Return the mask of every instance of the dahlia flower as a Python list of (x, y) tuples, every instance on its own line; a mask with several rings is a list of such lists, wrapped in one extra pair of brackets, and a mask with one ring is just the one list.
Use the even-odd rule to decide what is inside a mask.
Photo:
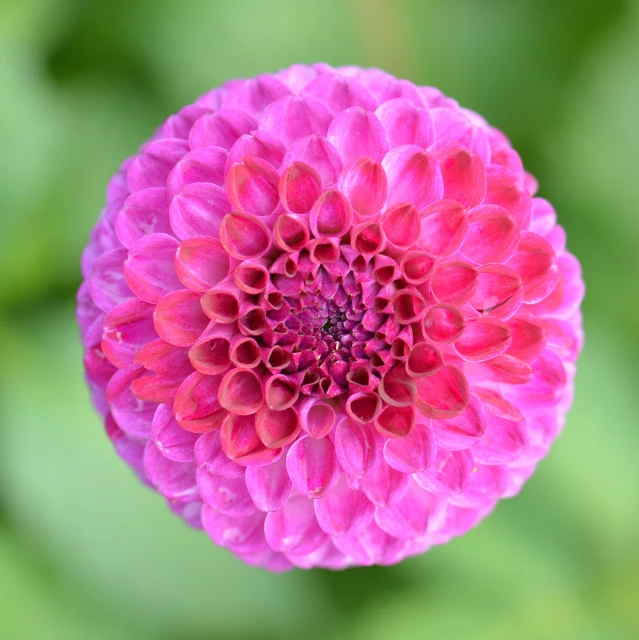
[(110, 181), (104, 209), (83, 256), (78, 305), (87, 381), (116, 451), (144, 482), (162, 495), (173, 512), (248, 563), (274, 570), (395, 563), (466, 532), (492, 510), (499, 500), (517, 493), (560, 431), (571, 403), (576, 360), (582, 344), (580, 305), (584, 292), (579, 263), (565, 248), (565, 235), (549, 202), (534, 195), (538, 186), (502, 132), (433, 87), (419, 87), (379, 70), (318, 64), (226, 83), (170, 117)]

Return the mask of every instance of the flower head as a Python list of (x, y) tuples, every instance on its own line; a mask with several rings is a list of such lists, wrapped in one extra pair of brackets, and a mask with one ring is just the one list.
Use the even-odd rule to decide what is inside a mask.
[(84, 254), (78, 312), (85, 348), (85, 369), (94, 400), (119, 455), (151, 486), (164, 496), (173, 512), (249, 563), (271, 568), (392, 564), (464, 533), (491, 511), (500, 498), (515, 495), (561, 430), (572, 399), (572, 383), (582, 339), (580, 305), (584, 289), (577, 260), (565, 250), (565, 236), (548, 201), (534, 197), (537, 185), (503, 134), (432, 87), (418, 87), (378, 70), (313, 65), (228, 83), (170, 117), (110, 181), (106, 205)]

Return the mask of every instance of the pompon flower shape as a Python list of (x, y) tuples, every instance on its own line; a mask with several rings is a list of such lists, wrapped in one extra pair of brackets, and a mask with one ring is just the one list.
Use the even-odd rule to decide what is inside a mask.
[(535, 196), (537, 184), (503, 134), (432, 87), (419, 87), (375, 69), (334, 68), (322, 64), (226, 83), (168, 119), (134, 157), (126, 160), (107, 188), (107, 203), (83, 256), (84, 281), (78, 293), (78, 316), (84, 342), (86, 376), (116, 453), (184, 519), (247, 563), (273, 570), (395, 563), (466, 532), (492, 510), (499, 499), (516, 494), (560, 431), (571, 403), (575, 363), (582, 344), (580, 305), (584, 290), (578, 261), (565, 249), (565, 235), (549, 202)]

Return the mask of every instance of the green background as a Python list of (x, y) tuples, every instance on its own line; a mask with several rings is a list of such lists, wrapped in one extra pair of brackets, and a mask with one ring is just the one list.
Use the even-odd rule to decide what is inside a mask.
[[(210, 1), (184, 0), (1, 0), (0, 17), (0, 638), (306, 639), (511, 638), (611, 639), (639, 637), (639, 478), (637, 245), (639, 238), (639, 4), (627, 1), (353, 0)], [(518, 498), (501, 503), (493, 515), (468, 535), (395, 567), (269, 574), (243, 565), (171, 516), (160, 497), (141, 487), (113, 452), (88, 402), (73, 311), (74, 292), (79, 284), (79, 254), (102, 205), (107, 179), (167, 115), (224, 80), (318, 60), (380, 67), (421, 84), (434, 84), (505, 131), (541, 184), (540, 194), (553, 202), (568, 233), (569, 247), (582, 260), (588, 291), (584, 306), (587, 339), (577, 378), (577, 398), (563, 435)]]

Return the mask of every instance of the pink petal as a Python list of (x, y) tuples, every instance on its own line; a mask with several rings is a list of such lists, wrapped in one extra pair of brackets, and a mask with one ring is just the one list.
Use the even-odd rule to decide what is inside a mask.
[(178, 238), (184, 239), (202, 236), (218, 237), (222, 219), (231, 209), (231, 205), (224, 190), (220, 187), (211, 183), (193, 183), (185, 186), (180, 193), (175, 196), (171, 202), (169, 209), (169, 214), (171, 226)]
[(217, 324), (212, 322), (192, 346), (188, 353), (189, 360), (194, 368), (204, 374), (209, 375), (216, 375), (222, 373), (228, 369), (231, 364), (229, 355), (230, 345), (230, 341), (233, 335), (233, 329), (230, 325), (224, 324)]
[(343, 470), (351, 477), (360, 478), (371, 472), (381, 462), (383, 440), (380, 435), (371, 425), (359, 423), (344, 417), (339, 423), (336, 428), (334, 439), (337, 458)]
[(476, 443), (482, 436), (486, 428), (487, 419), (483, 404), (479, 397), (474, 394), (470, 394), (470, 402), (464, 411), (458, 416), (447, 419), (437, 419), (432, 421), (431, 426), (432, 432), (438, 445), (446, 450), (457, 450), (464, 449)]
[(489, 416), (485, 432), (479, 441), (472, 449), (473, 457), (477, 463), (493, 465), (507, 464), (516, 461), (524, 449), (525, 441), (520, 424), (497, 416)]
[(141, 367), (133, 365), (116, 372), (110, 380), (106, 390), (107, 401), (113, 418), (122, 431), (133, 437), (150, 439), (153, 418), (157, 407), (155, 403), (141, 401), (133, 395), (130, 389), (131, 382), (145, 371)]
[(221, 426), (220, 440), (223, 452), (236, 463), (243, 466), (258, 466), (270, 464), (280, 457), (283, 449), (269, 449), (258, 438), (255, 428), (255, 419), (254, 415), (243, 416), (243, 415), (228, 414)]
[(438, 501), (432, 494), (422, 490), (414, 481), (410, 481), (405, 493), (400, 501), (384, 508), (377, 508), (375, 515), (375, 521), (379, 527), (390, 535), (397, 538), (409, 540), (425, 535), (428, 529), (429, 523), (438, 508)]
[(329, 187), (335, 184), (343, 167), (343, 162), (338, 152), (326, 138), (316, 135), (312, 135), (297, 140), (290, 146), (282, 163), (282, 166), (286, 167), (291, 163), (295, 161), (300, 161), (314, 168), (321, 177), (324, 185)]
[(195, 433), (200, 433), (219, 428), (226, 414), (220, 405), (217, 397), (221, 381), (221, 376), (210, 376), (195, 372), (184, 380), (178, 391), (173, 405), (173, 409), (177, 422), (182, 428)]
[(405, 474), (410, 474), (426, 470), (433, 462), (436, 456), (437, 448), (434, 437), (429, 427), (423, 424), (417, 424), (408, 436), (400, 439), (390, 437), (386, 442), (383, 450), (384, 458), (390, 466)]
[(506, 351), (511, 343), (511, 332), (507, 324), (495, 318), (481, 317), (467, 320), (466, 327), (461, 337), (454, 342), (454, 346), (457, 353), (462, 359), (469, 361), (479, 361), (488, 360)]
[(387, 205), (410, 202), (419, 210), (442, 198), (443, 194), (443, 184), (439, 166), (434, 158), (426, 151), (412, 145), (406, 145), (392, 149), (384, 158), (382, 164), (388, 179), (388, 192)]
[(104, 253), (96, 260), (93, 271), (89, 281), (91, 296), (97, 306), (102, 310), (108, 312), (114, 307), (132, 298), (133, 294), (123, 272), (123, 264), (127, 256), (127, 251), (123, 248), (119, 248)]
[(364, 86), (355, 79), (346, 77), (339, 74), (322, 74), (307, 85), (302, 92), (303, 95), (311, 95), (320, 100), (330, 109), (333, 114), (337, 114), (349, 108), (358, 106), (371, 111), (377, 106), (376, 100)]
[(120, 241), (125, 247), (130, 247), (138, 240), (147, 235), (154, 233), (172, 233), (169, 221), (169, 200), (167, 190), (163, 188), (151, 188), (138, 191), (128, 197), (117, 216), (115, 222), (115, 230)]
[(405, 438), (410, 434), (415, 424), (415, 411), (413, 406), (394, 406), (390, 405), (385, 407), (375, 421), (375, 425), (377, 429), (382, 435), (394, 438)]
[(178, 462), (188, 462), (194, 460), (195, 456), (194, 450), (194, 446), (199, 436), (183, 429), (176, 421), (173, 411), (172, 406), (168, 404), (162, 404), (158, 406), (153, 419), (151, 436), (154, 443), (163, 456)]
[(415, 481), (426, 490), (439, 496), (450, 496), (462, 493), (472, 480), (473, 466), (473, 458), (469, 450), (450, 451), (440, 448), (434, 462), (426, 471), (414, 474)]
[(531, 197), (528, 191), (520, 185), (519, 177), (508, 169), (497, 165), (488, 165), (486, 169), (487, 186), (483, 204), (489, 204), (498, 205), (508, 210), (522, 230), (527, 229), (531, 221), (532, 211)]
[(383, 508), (398, 503), (402, 498), (406, 492), (411, 476), (395, 469), (382, 461), (372, 472), (356, 482), (359, 488), (371, 502), (377, 506)]
[(327, 535), (320, 527), (314, 511), (314, 502), (299, 494), (290, 498), (282, 509), (268, 513), (264, 525), (264, 533), (269, 546), (275, 551), (302, 554), (313, 552), (327, 542)]
[(217, 545), (227, 548), (237, 554), (262, 552), (268, 549), (265, 539), (264, 529), (265, 525), (265, 515), (261, 512), (257, 511), (247, 517), (239, 518), (231, 518), (216, 511), (205, 504), (202, 509), (202, 523), (206, 532)]
[(457, 261), (452, 261), (441, 264), (437, 266), (431, 280), (431, 290), (433, 295), (439, 302), (446, 303), (451, 305), (460, 306), (471, 299), (477, 288), (479, 276), (478, 271), (468, 263)]
[(482, 129), (474, 125), (470, 118), (459, 109), (443, 107), (438, 107), (430, 110), (430, 114), (433, 121), (436, 142), (457, 142), (479, 156), (484, 164), (488, 163), (490, 151), (487, 139)]
[(226, 324), (234, 322), (238, 318), (240, 311), (240, 301), (241, 293), (235, 285), (230, 279), (226, 279), (213, 288), (207, 291), (201, 298), (201, 307), (206, 316), (218, 323)]
[(117, 367), (122, 368), (131, 364), (136, 353), (141, 347), (158, 337), (153, 323), (153, 306), (136, 298), (125, 302), (115, 307), (105, 316), (104, 321), (101, 345), (102, 350), (110, 362)]
[(477, 271), (477, 285), (470, 301), (471, 305), (481, 314), (490, 316), (495, 318), (506, 319), (512, 316), (520, 307), (523, 297), (523, 288), (521, 278), (515, 270), (507, 266), (496, 264), (489, 264), (480, 267)]
[(481, 203), (484, 198), (486, 189), (486, 179), (485, 168), (481, 158), (476, 154), (471, 152), (458, 142), (443, 141), (438, 143), (429, 149), (430, 153), (437, 159), (441, 171), (444, 187), (443, 198), (458, 202), (465, 207), (475, 207)]
[(384, 213), (381, 220), (382, 229), (388, 240), (396, 247), (403, 250), (411, 248), (416, 243), (420, 236), (420, 215), (415, 207), (410, 204), (397, 204), (387, 209)]
[(267, 252), (271, 243), (271, 234), (267, 226), (258, 218), (248, 213), (234, 212), (226, 215), (222, 221), (220, 229), (220, 240), (225, 250), (232, 256), (240, 260), (259, 258)]
[(300, 217), (289, 214), (281, 214), (276, 220), (273, 231), (273, 236), (278, 247), (285, 251), (292, 252), (297, 251), (305, 247), (309, 240), (309, 230), (304, 220)]
[(347, 198), (338, 191), (334, 190), (330, 190), (323, 193), (320, 198), (316, 201), (310, 213), (310, 224), (313, 234), (317, 237), (340, 237), (346, 233), (350, 228), (352, 219), (352, 211), (350, 203)]
[(366, 157), (359, 157), (348, 164), (341, 173), (338, 182), (339, 189), (347, 196), (355, 211), (362, 216), (367, 217), (376, 213), (383, 207), (387, 194), (387, 178), (381, 164), (376, 160)]
[(195, 465), (190, 462), (175, 462), (163, 456), (159, 451), (153, 441), (149, 440), (146, 445), (144, 453), (144, 471), (151, 482), (159, 492), (171, 501), (191, 501), (198, 497), (195, 479)]
[(531, 232), (522, 232), (519, 244), (516, 251), (507, 264), (517, 271), (521, 277), (524, 290), (524, 302), (529, 303), (539, 302), (548, 296), (553, 290), (559, 281), (559, 270), (556, 264), (554, 251), (549, 242), (540, 236)]
[(300, 161), (296, 161), (287, 166), (280, 178), (279, 185), (279, 193), (282, 204), (285, 209), (293, 213), (305, 213), (309, 212), (322, 193), (323, 187), (322, 178), (313, 167)]
[(511, 331), (512, 341), (507, 353), (530, 363), (534, 362), (544, 350), (546, 342), (546, 334), (543, 323), (544, 322), (532, 315), (522, 314), (518, 314), (510, 319), (506, 323)]
[(432, 375), (415, 379), (418, 394), (415, 403), (419, 411), (425, 416), (437, 419), (454, 417), (462, 413), (470, 401), (467, 382), (463, 374), (456, 366), (446, 364)]
[(236, 369), (232, 369), (223, 378), (218, 393), (220, 405), (229, 411), (237, 415), (248, 415), (256, 413), (261, 407), (264, 401), (261, 382), (256, 373), (251, 369), (246, 370)]
[(380, 398), (376, 393), (369, 392), (367, 393), (359, 393), (350, 395), (347, 400), (345, 409), (347, 414), (354, 420), (361, 423), (369, 423), (374, 421), (378, 416), (382, 409), (382, 402)]
[(331, 123), (328, 131), (327, 138), (340, 154), (344, 163), (347, 164), (359, 158), (367, 158), (379, 163), (390, 148), (389, 139), (382, 125), (374, 113), (361, 107), (351, 107), (338, 114)]
[(168, 139), (155, 140), (145, 144), (138, 155), (134, 157), (127, 170), (127, 185), (130, 191), (133, 192), (153, 187), (166, 187), (166, 183), (169, 173), (174, 166), (189, 150), (188, 144), (183, 140), (175, 138), (166, 138)]
[(186, 288), (199, 292), (204, 292), (216, 285), (227, 277), (230, 269), (229, 258), (221, 243), (214, 238), (204, 237), (194, 237), (181, 242), (176, 252), (174, 265), (177, 276)]
[(276, 99), (291, 94), (291, 90), (287, 87), (285, 83), (270, 75), (264, 74), (250, 79), (244, 80), (238, 85), (234, 86), (232, 91), (227, 94), (222, 101), (222, 108), (226, 109), (233, 108), (241, 109), (249, 112), (253, 114), (258, 114)]
[(507, 210), (496, 205), (482, 205), (473, 209), (469, 214), (469, 228), (461, 250), (469, 258), (479, 264), (505, 261), (513, 254), (517, 247), (520, 234), (518, 225)]
[(466, 235), (468, 228), (468, 216), (464, 207), (456, 202), (448, 200), (442, 200), (433, 203), (420, 212), (421, 224), (420, 245), (429, 253), (436, 256), (449, 256), (458, 250)]
[(269, 105), (261, 115), (259, 128), (271, 132), (283, 141), (288, 146), (300, 138), (314, 134), (326, 136), (332, 116), (328, 108), (320, 101), (310, 96), (303, 97), (297, 96), (287, 96), (278, 99)]
[(175, 166), (171, 171), (167, 180), (169, 199), (180, 193), (187, 184), (198, 183), (212, 183), (222, 187), (224, 183), (224, 173), (227, 160), (227, 152), (219, 147), (202, 147), (186, 154)]
[(154, 325), (158, 335), (171, 344), (178, 346), (190, 346), (197, 340), (208, 324), (208, 320), (205, 315), (200, 304), (200, 295), (185, 289), (170, 292), (159, 300), (153, 314)]
[(255, 425), (257, 434), (260, 439), (267, 447), (272, 448), (284, 447), (294, 441), (300, 433), (301, 427), (297, 412), (292, 406), (280, 411), (275, 411), (264, 406), (257, 413), (255, 417)]
[(329, 535), (337, 536), (350, 535), (362, 530), (373, 518), (375, 511), (374, 505), (359, 491), (351, 489), (343, 475), (337, 484), (319, 499), (314, 501), (315, 511), (319, 525)]
[(279, 176), (276, 170), (267, 162), (258, 158), (245, 156), (240, 163), (233, 164), (227, 172), (225, 181), (226, 193), (235, 207), (243, 211), (259, 216), (269, 216), (274, 212), (279, 202), (280, 197), (278, 191)]
[(295, 489), (305, 496), (314, 499), (321, 498), (337, 481), (340, 474), (340, 469), (336, 459), (334, 446), (328, 438), (314, 439), (308, 436), (303, 436), (292, 445), (286, 457), (286, 465), (289, 476)]
[(435, 346), (425, 342), (422, 342), (415, 345), (411, 351), (406, 364), (406, 371), (410, 377), (419, 377), (431, 375), (437, 371), (443, 364), (443, 357), (441, 351)]
[(312, 397), (307, 397), (301, 403), (299, 407), (299, 419), (302, 429), (313, 438), (318, 439), (325, 437), (332, 429), (335, 423), (335, 412), (331, 405), (319, 401)]
[(139, 240), (129, 249), (128, 256), (123, 266), (125, 277), (132, 291), (140, 298), (151, 303), (156, 303), (165, 295), (182, 287), (176, 275), (174, 264), (178, 243), (172, 236), (161, 234), (151, 234)]
[(413, 101), (402, 98), (397, 98), (383, 103), (377, 109), (375, 113), (389, 136), (391, 148), (404, 145), (415, 145), (419, 147), (426, 148), (432, 144), (434, 137), (432, 121), (427, 110), (419, 107)]
[(462, 314), (454, 306), (443, 304), (438, 304), (429, 308), (424, 317), (422, 325), (425, 335), (431, 340), (435, 342), (449, 343), (454, 341), (460, 336), (464, 330), (466, 325), (466, 321)]
[(251, 466), (246, 469), (246, 485), (250, 495), (256, 507), (263, 511), (277, 511), (283, 508), (291, 495), (293, 487), (286, 468), (286, 459), (283, 455), (273, 463), (262, 466)]
[(244, 476), (231, 479), (209, 473), (205, 468), (198, 468), (196, 475), (198, 492), (202, 500), (208, 505), (220, 513), (233, 518), (250, 516), (256, 509), (247, 488)]
[(217, 431), (210, 431), (198, 436), (194, 449), (196, 465), (212, 474), (231, 479), (244, 476), (246, 469), (230, 460), (221, 448), (220, 433)]
[(243, 158), (248, 156), (260, 158), (270, 164), (275, 170), (279, 169), (287, 152), (284, 144), (274, 135), (266, 131), (255, 130), (248, 134), (242, 135), (235, 143), (229, 152), (226, 164), (226, 171), (234, 164), (241, 163)]
[(192, 150), (202, 147), (220, 147), (229, 151), (240, 136), (258, 128), (258, 123), (249, 113), (235, 109), (223, 109), (202, 116), (195, 122), (189, 135), (189, 144)]

